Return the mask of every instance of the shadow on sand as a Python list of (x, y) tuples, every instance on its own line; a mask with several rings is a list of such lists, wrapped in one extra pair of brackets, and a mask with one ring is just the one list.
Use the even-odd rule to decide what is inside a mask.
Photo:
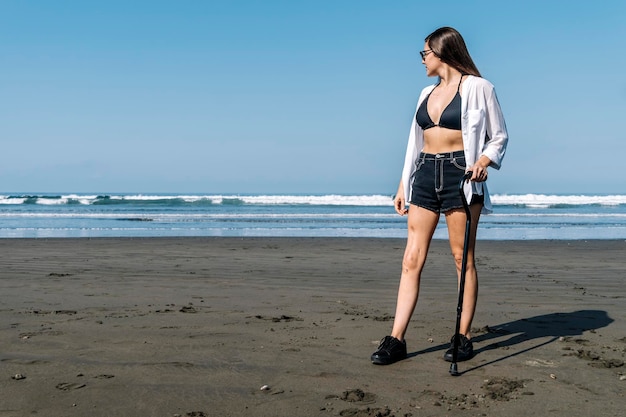
[[(476, 355), (486, 351), (504, 347), (512, 347), (521, 343), (536, 339), (542, 339), (549, 338), (533, 346), (517, 351), (483, 364), (472, 367), (461, 373), (465, 373), (506, 360), (554, 342), (562, 337), (581, 336), (585, 331), (596, 330), (607, 326), (615, 321), (608, 316), (607, 311), (595, 310), (580, 310), (568, 313), (554, 313), (526, 318), (510, 322), (482, 328), (478, 330), (471, 340), (474, 342)], [(449, 349), (450, 344), (443, 344), (423, 350), (411, 353), (407, 356), (413, 357), (421, 354)], [(507, 340), (490, 343), (477, 349), (475, 345), (481, 345), (493, 339), (499, 338), (510, 336)]]

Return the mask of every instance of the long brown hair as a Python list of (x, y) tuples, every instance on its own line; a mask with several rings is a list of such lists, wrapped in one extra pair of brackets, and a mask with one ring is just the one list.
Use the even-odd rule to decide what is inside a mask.
[(460, 33), (455, 29), (450, 27), (442, 27), (429, 34), (425, 39), (433, 53), (441, 59), (441, 61), (451, 66), (459, 71), (463, 74), (469, 74), (481, 77), (480, 73), (473, 61), (468, 51), (464, 40)]

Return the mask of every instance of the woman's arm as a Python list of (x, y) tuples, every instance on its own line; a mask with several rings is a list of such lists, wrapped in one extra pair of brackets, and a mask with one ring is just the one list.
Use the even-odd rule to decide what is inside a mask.
[(406, 204), (403, 183), (402, 179), (399, 185), (398, 190), (394, 199), (394, 207), (397, 213), (402, 216), (408, 213), (408, 209), (406, 208)]

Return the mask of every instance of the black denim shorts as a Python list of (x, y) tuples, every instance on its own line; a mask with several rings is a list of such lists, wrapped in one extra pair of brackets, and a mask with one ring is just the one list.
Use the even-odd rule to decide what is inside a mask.
[[(450, 210), (464, 207), (459, 191), (459, 184), (466, 170), (464, 151), (455, 151), (453, 152), (433, 154), (421, 153), (416, 161), (416, 168), (413, 176), (411, 198), (410, 203), (437, 213), (446, 212)], [(482, 195), (474, 195), (470, 204), (483, 203), (484, 199)]]

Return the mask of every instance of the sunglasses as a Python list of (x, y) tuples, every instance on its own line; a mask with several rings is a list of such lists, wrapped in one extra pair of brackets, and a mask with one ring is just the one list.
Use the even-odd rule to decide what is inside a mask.
[(428, 50), (420, 51), (419, 53), (422, 59), (426, 59), (425, 58), (429, 53), (433, 53), (435, 52), (430, 49)]

